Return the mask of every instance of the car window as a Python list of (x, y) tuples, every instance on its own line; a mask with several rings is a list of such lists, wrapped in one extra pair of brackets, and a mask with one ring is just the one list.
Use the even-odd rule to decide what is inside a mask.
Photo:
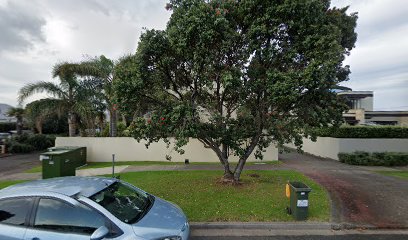
[(0, 200), (0, 223), (6, 224), (19, 225), (21, 226), (24, 225), (27, 215), (31, 207), (32, 198), (15, 198), (13, 199)]
[(89, 198), (102, 206), (119, 219), (124, 222), (130, 224), (134, 223), (141, 219), (149, 210), (153, 200), (145, 193), (137, 189), (131, 187), (120, 182), (117, 182), (104, 189)]
[(37, 228), (48, 229), (58, 231), (67, 232), (71, 232), (91, 235), (96, 229), (100, 227), (105, 225), (105, 218), (94, 210), (82, 204), (75, 206), (69, 204), (56, 199), (44, 198), (40, 199), (36, 214), (34, 226)]

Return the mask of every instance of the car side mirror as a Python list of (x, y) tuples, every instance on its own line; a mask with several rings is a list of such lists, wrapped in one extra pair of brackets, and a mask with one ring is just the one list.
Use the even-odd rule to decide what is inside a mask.
[(103, 226), (100, 227), (94, 231), (90, 238), (90, 240), (100, 240), (107, 236), (109, 233), (109, 229), (107, 227)]

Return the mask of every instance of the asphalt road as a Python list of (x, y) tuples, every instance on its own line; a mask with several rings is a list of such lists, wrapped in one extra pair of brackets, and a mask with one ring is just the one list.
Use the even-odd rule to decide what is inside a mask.
[(190, 240), (401, 240), (408, 239), (408, 235), (379, 235), (374, 234), (372, 235), (349, 235), (327, 236), (276, 236), (254, 237), (246, 237), (248, 236), (242, 237), (212, 237), (214, 236), (206, 237), (191, 237)]
[(20, 173), (32, 168), (41, 164), (40, 160), (39, 162), (39, 157), (40, 153), (36, 152), (37, 153), (23, 154), (18, 154), (12, 155), (5, 157), (1, 157), (0, 160), (0, 176), (2, 176), (15, 173)]

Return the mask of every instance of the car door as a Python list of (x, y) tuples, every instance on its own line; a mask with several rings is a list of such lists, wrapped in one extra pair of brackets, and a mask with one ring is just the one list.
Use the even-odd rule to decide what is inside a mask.
[(54, 198), (40, 198), (38, 203), (35, 208), (35, 213), (31, 219), (31, 226), (27, 229), (24, 240), (69, 240), (73, 239), (80, 240), (89, 240), (91, 235), (97, 228), (107, 225), (105, 218), (97, 212), (83, 204), (79, 203), (77, 205), (73, 205), (62, 200)]
[(30, 212), (32, 208), (33, 198), (24, 197), (18, 198), (12, 198), (4, 199), (0, 200), (0, 239), (5, 240), (22, 240), (26, 231)]

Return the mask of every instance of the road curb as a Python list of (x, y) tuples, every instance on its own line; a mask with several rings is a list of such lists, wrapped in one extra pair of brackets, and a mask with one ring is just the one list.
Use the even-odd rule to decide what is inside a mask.
[(290, 230), (294, 229), (303, 230), (332, 230), (332, 223), (325, 222), (321, 223), (307, 223), (285, 222), (191, 222), (190, 224), (191, 228), (196, 229), (261, 229), (284, 230)]
[(210, 230), (239, 229), (246, 230), (244, 229), (253, 230), (316, 230), (331, 230), (335, 231), (348, 230), (407, 230), (408, 226), (406, 227), (378, 227), (373, 225), (365, 224), (339, 223), (321, 222), (191, 222), (190, 225), (192, 229), (203, 230)]

